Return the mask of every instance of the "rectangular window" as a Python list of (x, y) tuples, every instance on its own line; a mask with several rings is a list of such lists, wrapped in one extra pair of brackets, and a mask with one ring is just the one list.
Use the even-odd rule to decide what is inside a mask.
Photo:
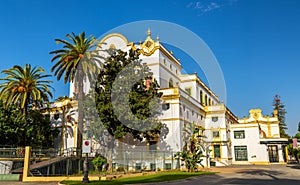
[(212, 117), (212, 121), (215, 122), (219, 121), (218, 120), (218, 117)]
[(141, 169), (141, 163), (136, 163), (135, 168), (136, 171), (141, 171), (142, 167)]
[(219, 136), (219, 131), (213, 131), (213, 138), (218, 138)]
[(185, 88), (186, 93), (191, 96), (191, 88)]
[(165, 170), (171, 170), (171, 163), (165, 163)]
[(248, 146), (235, 146), (234, 148), (235, 156), (235, 160), (238, 161), (246, 161), (248, 160), (247, 147)]
[(213, 145), (214, 149), (214, 158), (220, 158), (221, 157), (220, 150), (220, 145)]
[(203, 93), (201, 89), (200, 94), (200, 103), (203, 104)]
[(151, 171), (155, 171), (156, 169), (156, 164), (154, 163), (150, 163), (150, 169)]
[(242, 131), (234, 131), (234, 138), (237, 139), (244, 139), (245, 137), (245, 131), (244, 130)]

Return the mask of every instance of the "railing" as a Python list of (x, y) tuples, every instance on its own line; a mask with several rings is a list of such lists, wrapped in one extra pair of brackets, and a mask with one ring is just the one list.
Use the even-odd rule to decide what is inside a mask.
[(0, 158), (23, 158), (25, 153), (25, 148), (23, 147), (17, 147), (15, 148), (0, 148)]
[[(126, 150), (114, 149), (112, 159), (112, 170), (113, 174), (124, 173), (132, 173), (144, 171), (151, 171), (170, 170), (175, 169), (180, 167), (180, 161), (174, 157), (175, 152), (170, 151), (146, 150), (148, 151)], [(85, 153), (81, 158), (75, 155), (77, 151), (74, 148), (71, 155), (67, 156), (65, 151), (62, 156), (57, 155), (57, 157), (35, 163), (31, 165), (30, 176), (67, 176), (72, 175), (81, 174), (83, 170), (83, 165)], [(109, 174), (108, 165), (103, 166), (97, 170), (93, 165), (92, 161), (95, 157), (89, 157), (89, 169), (90, 173), (100, 174), (102, 170), (102, 174)], [(57, 150), (54, 152), (49, 152), (46, 150), (42, 151), (36, 150), (31, 152), (31, 153), (35, 152), (35, 154), (45, 154), (45, 157), (52, 156), (49, 154), (60, 152)], [(92, 154), (88, 156), (93, 156)]]
[[(83, 169), (84, 154), (81, 154), (81, 150), (74, 148), (69, 148), (65, 150), (53, 149), (32, 148), (30, 152), (30, 156), (31, 160), (30, 165), (31, 170), (30, 173), (33, 176), (66, 176), (78, 174), (82, 173)], [(114, 149), (112, 157), (112, 166), (111, 166), (113, 173), (122, 173), (147, 171), (151, 171), (170, 170), (180, 168), (180, 161), (174, 157), (175, 152), (171, 151), (151, 150), (138, 150), (130, 149), (126, 150), (118, 149)], [(2, 156), (15, 158), (16, 157), (23, 158), (24, 156), (20, 147), (15, 148), (2, 148)], [(108, 164), (97, 171), (93, 165), (92, 161), (96, 153), (94, 150), (95, 153), (90, 154), (89, 161), (89, 171), (99, 174), (103, 169), (103, 173), (108, 173)], [(21, 168), (14, 168), (19, 173), (23, 172)], [(105, 158), (107, 153), (102, 153)]]
[[(53, 158), (59, 156), (69, 157), (72, 156), (77, 156), (81, 154), (81, 149), (79, 149), (72, 147), (74, 148), (70, 148), (63, 150), (51, 148), (50, 149), (36, 148), (32, 148), (31, 151), (31, 159), (46, 159)], [(0, 147), (0, 158), (17, 158), (21, 159), (24, 158), (25, 152), (25, 148), (23, 147)]]
[(132, 172), (151, 171), (170, 170), (175, 169), (180, 167), (180, 161), (176, 158), (174, 156), (175, 152), (171, 151), (153, 150), (121, 150), (119, 149), (114, 151), (114, 153), (112, 163), (112, 167), (114, 172), (125, 172), (123, 173)]

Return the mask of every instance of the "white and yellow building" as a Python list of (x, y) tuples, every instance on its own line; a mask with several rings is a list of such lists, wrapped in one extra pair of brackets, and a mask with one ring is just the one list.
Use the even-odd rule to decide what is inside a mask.
[(249, 111), (250, 115), (248, 118), (244, 117), (243, 119), (239, 119), (237, 123), (230, 126), (232, 134), (231, 133), (232, 154), (234, 155), (233, 160), (233, 164), (259, 164), (282, 163), (286, 163), (288, 155), (287, 150), (288, 139), (284, 138), (280, 138), (279, 123), (276, 111), (274, 111), (274, 117), (266, 116), (262, 116), (262, 110), (258, 109), (253, 109)]
[(73, 152), (75, 152), (77, 144), (77, 135), (78, 131), (77, 122), (77, 102), (72, 100), (71, 98), (62, 98), (62, 99), (50, 104), (50, 106), (46, 109), (45, 109), (50, 116), (51, 125), (54, 129), (55, 128), (59, 129), (60, 132), (58, 137), (55, 141), (54, 144), (57, 149), (59, 149), (59, 153), (66, 156), (69, 155), (73, 155)]
[[(181, 151), (193, 126), (204, 128), (203, 133), (204, 134), (203, 143), (206, 145), (204, 153), (209, 154), (210, 164), (220, 166), (235, 164), (269, 164), (272, 162), (285, 163), (285, 146), (288, 140), (280, 138), (278, 121), (277, 117), (266, 117), (261, 114), (261, 110), (251, 110), (249, 118), (238, 119), (219, 99), (217, 95), (197, 76), (197, 73), (191, 74), (181, 74), (182, 68), (180, 60), (176, 58), (172, 52), (167, 50), (165, 46), (160, 42), (159, 38), (153, 39), (149, 29), (147, 36), (144, 42), (137, 44), (133, 42), (129, 42), (125, 36), (118, 33), (109, 34), (102, 39), (99, 44), (106, 43), (99, 46), (104, 50), (111, 48), (120, 49), (126, 51), (139, 49), (140, 54), (140, 59), (149, 66), (154, 77), (158, 82), (160, 86), (160, 90), (163, 94), (162, 99), (167, 108), (163, 110), (159, 119), (168, 126), (169, 132), (163, 143), (159, 143), (159, 140), (151, 141), (151, 149), (164, 150), (168, 149), (174, 151)], [(74, 92), (74, 87), (71, 83), (70, 92), (70, 97)], [(105, 57), (105, 53), (99, 53)], [(203, 165), (207, 164), (204, 161)]]

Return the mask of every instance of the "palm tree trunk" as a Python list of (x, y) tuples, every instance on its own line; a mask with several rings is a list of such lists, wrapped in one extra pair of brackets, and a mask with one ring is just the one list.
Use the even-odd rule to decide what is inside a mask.
[(64, 107), (62, 107), (62, 114), (63, 112), (62, 116), (62, 120), (61, 131), (61, 150), (63, 155), (66, 153), (64, 153), (65, 151), (65, 142), (64, 144), (65, 138), (65, 120), (66, 108)]
[(27, 107), (27, 103), (25, 103), (25, 105), (22, 111), (23, 111), (24, 125), (24, 134), (23, 132), (24, 139), (23, 144), (25, 148), (27, 144), (27, 116), (28, 112)]
[[(81, 149), (82, 147), (82, 141), (83, 123), (83, 101), (84, 97), (83, 80), (83, 73), (82, 64), (81, 62), (78, 66), (78, 136), (77, 145), (78, 149)], [(80, 157), (81, 156), (81, 152), (79, 152)]]

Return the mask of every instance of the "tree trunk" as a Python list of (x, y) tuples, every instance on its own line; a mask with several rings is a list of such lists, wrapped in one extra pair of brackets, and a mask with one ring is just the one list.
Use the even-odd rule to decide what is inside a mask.
[[(83, 84), (83, 76), (82, 62), (80, 62), (80, 64), (78, 66), (78, 75), (77, 80), (78, 78), (78, 133), (77, 148), (80, 149), (82, 148), (82, 142), (83, 124), (83, 119), (84, 121), (83, 114), (83, 101), (84, 97)], [(81, 156), (81, 152), (79, 152), (80, 157)]]
[(112, 148), (109, 148), (108, 159), (107, 158), (108, 162), (108, 170), (107, 170), (111, 175), (113, 171), (112, 168), (112, 151), (113, 153)]
[(64, 144), (65, 138), (64, 139), (65, 135), (65, 120), (66, 108), (64, 107), (62, 107), (62, 118), (61, 133), (61, 151), (63, 156), (65, 153), (64, 154), (65, 150), (64, 150), (65, 148), (65, 142)]
[(114, 144), (115, 140), (113, 136), (108, 136), (110, 137), (110, 141), (108, 142), (108, 146), (109, 150), (107, 158), (108, 163), (108, 167), (107, 171), (112, 174), (113, 170), (112, 165), (113, 156), (113, 152)]
[(22, 111), (23, 111), (24, 123), (24, 139), (23, 144), (25, 148), (27, 144), (27, 116), (28, 114), (27, 105), (28, 107), (27, 102), (28, 102), (26, 99), (25, 105)]

